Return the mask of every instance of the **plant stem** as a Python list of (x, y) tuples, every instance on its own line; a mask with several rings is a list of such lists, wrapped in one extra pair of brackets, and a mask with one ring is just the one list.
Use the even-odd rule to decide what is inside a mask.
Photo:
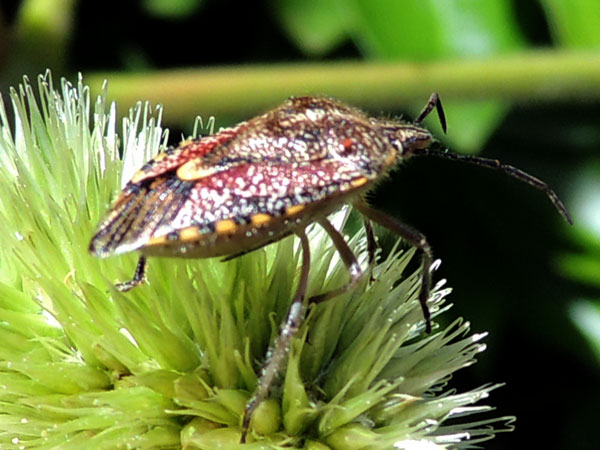
[(364, 106), (384, 108), (391, 108), (413, 102), (419, 102), (433, 91), (438, 91), (446, 101), (453, 99), (469, 100), (482, 99), (524, 102), (569, 99), (591, 100), (600, 98), (600, 52), (545, 51), (530, 51), (487, 59), (454, 60), (416, 63), (412, 62), (371, 62), (357, 61), (256, 65), (164, 70), (145, 73), (88, 73), (84, 78), (97, 93), (104, 79), (109, 80), (111, 98), (122, 105), (130, 105), (143, 98), (164, 105), (167, 117), (174, 121), (183, 122), (196, 115), (245, 116), (271, 106), (292, 95), (323, 94), (341, 98)]

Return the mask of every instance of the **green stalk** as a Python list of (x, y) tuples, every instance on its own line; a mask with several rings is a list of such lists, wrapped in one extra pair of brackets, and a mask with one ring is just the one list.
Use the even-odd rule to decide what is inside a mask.
[(206, 115), (245, 117), (271, 106), (292, 95), (325, 94), (344, 99), (352, 103), (383, 109), (421, 102), (434, 90), (440, 92), (445, 100), (497, 100), (521, 102), (552, 101), (576, 98), (586, 100), (600, 98), (600, 53), (587, 51), (528, 51), (489, 58), (439, 61), (425, 63), (356, 61), (257, 65), (165, 70), (141, 73), (86, 73), (86, 79), (96, 93), (106, 78), (110, 80), (111, 98), (124, 105), (131, 105), (143, 98), (164, 106), (170, 121), (182, 122), (197, 114)]

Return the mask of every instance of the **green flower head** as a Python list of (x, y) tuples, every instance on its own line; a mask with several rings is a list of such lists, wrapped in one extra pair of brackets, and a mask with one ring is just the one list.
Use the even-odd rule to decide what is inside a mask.
[[(272, 449), (292, 447), (314, 449), (414, 449), (467, 448), (511, 427), (509, 417), (470, 421), (473, 414), (489, 411), (491, 407), (474, 405), (498, 385), (488, 385), (460, 395), (448, 387), (452, 372), (473, 364), (475, 355), (484, 350), (483, 334), (469, 334), (469, 324), (459, 319), (427, 336), (417, 298), (420, 276), (406, 269), (415, 251), (394, 249), (373, 268), (372, 280), (366, 278), (353, 291), (312, 307), (290, 347), (287, 362), (269, 399), (260, 405), (253, 416), (248, 444), (240, 444), (241, 416), (256, 386), (265, 355), (286, 315), (298, 280), (301, 250), (293, 236), (231, 261), (151, 259), (147, 284), (124, 294), (114, 289), (114, 282), (128, 279), (134, 270), (135, 254), (101, 260), (89, 256), (88, 245), (96, 225), (133, 171), (166, 144), (167, 132), (161, 128), (161, 111), (140, 103), (124, 118), (122, 136), (117, 135), (116, 105), (106, 103), (106, 92), (94, 101), (80, 78), (75, 86), (64, 80), (55, 88), (49, 73), (39, 78), (37, 96), (28, 81), (10, 92), (7, 106), (0, 103), (0, 226), (3, 243), (0, 250), (0, 447), (4, 448), (50, 449), (169, 448), (204, 449)], [(316, 225), (308, 228), (312, 256), (308, 295), (334, 289), (347, 281), (348, 273), (325, 232)], [(344, 208), (331, 219), (366, 267), (366, 239), (352, 212)], [(437, 286), (430, 304), (434, 317), (450, 307), (445, 303), (450, 290)]]

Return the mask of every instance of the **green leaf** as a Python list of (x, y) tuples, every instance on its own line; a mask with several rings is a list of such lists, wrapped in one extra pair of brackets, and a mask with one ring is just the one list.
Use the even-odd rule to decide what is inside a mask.
[(561, 256), (557, 263), (558, 266), (564, 275), (580, 283), (583, 283), (600, 289), (600, 277), (597, 275), (600, 274), (600, 259), (598, 255), (582, 254), (567, 254), (562, 256)]
[(568, 47), (577, 48), (598, 48), (600, 45), (600, 8), (597, 0), (541, 0), (541, 3), (546, 13), (554, 40), (558, 43)]
[(572, 302), (569, 308), (569, 314), (571, 318), (587, 340), (600, 362), (600, 301), (595, 301), (579, 300), (581, 301)]
[(429, 0), (407, 0), (400, 2), (393, 0), (356, 0), (357, 9), (356, 36), (357, 41), (367, 56), (388, 59), (398, 59), (429, 60), (441, 58), (472, 56), (488, 56), (522, 47), (523, 40), (511, 7), (513, 2), (502, 0), (451, 0), (447, 1)]
[[(442, 139), (448, 143), (451, 148), (458, 150), (464, 153), (475, 154), (479, 152), (489, 137), (500, 123), (509, 109), (509, 105), (503, 102), (491, 101), (453, 101), (449, 102), (444, 102), (444, 110), (449, 122), (447, 135)], [(438, 136), (443, 136), (441, 129), (436, 121), (434, 128), (438, 128), (437, 133)]]
[(149, 14), (159, 17), (169, 19), (176, 19), (188, 16), (198, 10), (204, 2), (201, 0), (143, 0), (142, 5)]
[(281, 25), (298, 48), (308, 55), (321, 56), (331, 51), (346, 38), (351, 9), (347, 2), (341, 2), (337, 0), (323, 0), (312, 2), (307, 2), (303, 0), (280, 0), (272, 3), (272, 7), (277, 15)]
[[(563, 275), (577, 282), (596, 289), (600, 288), (600, 223), (600, 216), (598, 212), (600, 205), (600, 161), (596, 159), (589, 159), (576, 171), (577, 175), (571, 187), (570, 202), (574, 220), (577, 225), (574, 229), (570, 230), (569, 236), (579, 249), (579, 253), (566, 253), (556, 259), (555, 264)], [(600, 301), (576, 300), (569, 305), (569, 316), (586, 340), (600, 361), (600, 336), (599, 332), (600, 314)]]
[(22, 2), (17, 19), (16, 27), (18, 32), (14, 34), (17, 38), (12, 58), (6, 59), (14, 66), (13, 71), (21, 70), (30, 71), (34, 73), (47, 67), (52, 67), (56, 70), (64, 69), (64, 64), (67, 59), (68, 44), (74, 27), (74, 16), (77, 2), (73, 0), (28, 0)]
[[(374, 58), (388, 60), (408, 59), (424, 61), (463, 57), (488, 57), (517, 49), (523, 46), (523, 40), (510, 1), (502, 0), (490, 0), (483, 2), (476, 0), (439, 1), (435, 0), (408, 0), (400, 2), (392, 0), (356, 0), (357, 11), (356, 16), (355, 40), (366, 55)], [(457, 131), (449, 133), (447, 139), (453, 148), (470, 153), (478, 151), (503, 117), (508, 106), (500, 102), (454, 102), (444, 101), (450, 128)], [(416, 105), (413, 111), (417, 112), (421, 105)], [(444, 99), (444, 91), (439, 93)], [(433, 92), (437, 86), (431, 86)]]

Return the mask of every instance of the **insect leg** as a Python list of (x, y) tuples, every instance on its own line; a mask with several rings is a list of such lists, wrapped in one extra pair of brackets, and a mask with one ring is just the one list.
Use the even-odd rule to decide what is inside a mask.
[(144, 256), (140, 256), (135, 271), (133, 278), (129, 281), (115, 284), (116, 289), (122, 292), (126, 292), (137, 286), (146, 282), (146, 259)]
[(369, 219), (378, 224), (392, 231), (408, 242), (409, 244), (418, 248), (422, 254), (422, 279), (419, 300), (425, 321), (425, 328), (427, 333), (431, 333), (431, 315), (427, 303), (431, 288), (431, 272), (430, 270), (433, 259), (431, 247), (423, 234), (411, 227), (381, 212), (368, 207), (363, 200), (359, 200), (354, 203), (354, 207)]
[(340, 295), (354, 287), (361, 278), (363, 273), (356, 257), (340, 233), (326, 218), (321, 218), (316, 221), (323, 227), (330, 237), (342, 259), (350, 274), (350, 279), (348, 283), (336, 289), (314, 296), (309, 299), (309, 303), (319, 303)]
[(369, 268), (370, 276), (369, 274), (370, 283), (374, 283), (375, 279), (373, 275), (373, 268), (375, 264), (376, 260), (376, 256), (377, 244), (373, 228), (370, 220), (364, 217), (364, 225), (366, 234), (367, 244), (367, 248)]
[(366, 234), (367, 244), (368, 260), (369, 266), (373, 266), (375, 262), (377, 245), (375, 236), (373, 228), (371, 222), (365, 216), (364, 221), (364, 225)]
[(310, 265), (310, 251), (309, 242), (304, 229), (295, 231), (300, 239), (302, 248), (302, 262), (300, 278), (297, 289), (290, 307), (287, 318), (274, 345), (267, 353), (266, 364), (259, 380), (258, 387), (254, 395), (247, 404), (245, 408), (242, 424), (241, 444), (245, 442), (253, 412), (260, 403), (267, 398), (270, 389), (278, 373), (283, 362), (288, 354), (291, 340), (300, 326), (304, 317), (306, 309), (305, 297), (307, 288)]
[(418, 149), (413, 152), (414, 156), (434, 156), (447, 159), (464, 162), (501, 171), (512, 177), (524, 182), (533, 187), (544, 192), (558, 211), (569, 224), (573, 224), (572, 220), (565, 206), (556, 193), (543, 181), (526, 172), (511, 165), (501, 163), (499, 160), (469, 155), (465, 155), (453, 153), (445, 149), (435, 147), (431, 147), (426, 149)]

